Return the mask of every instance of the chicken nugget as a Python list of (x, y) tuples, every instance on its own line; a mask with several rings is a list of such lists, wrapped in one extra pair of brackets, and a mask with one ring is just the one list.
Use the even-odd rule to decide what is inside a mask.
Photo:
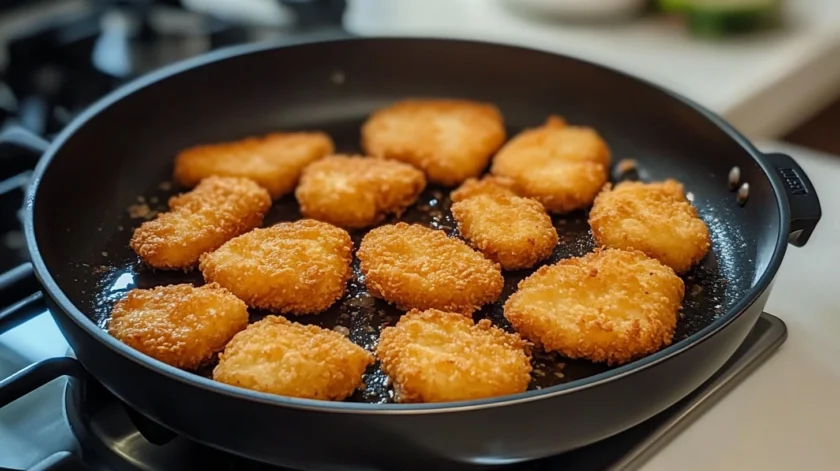
[(314, 314), (324, 311), (343, 295), (348, 280), (351, 274), (352, 242), (348, 232), (324, 222), (312, 220), (301, 220), (294, 222), (281, 223), (271, 227), (254, 230), (229, 241), (213, 252), (202, 255), (199, 266), (206, 282), (216, 282), (228, 289), (252, 307), (283, 313), (299, 315)]
[(491, 260), (498, 262), (504, 270), (516, 270), (530, 267), (550, 256), (558, 241), (558, 235), (548, 214), (540, 203), (532, 199), (517, 196), (507, 187), (488, 179), (485, 183), (469, 180), (452, 194), (452, 200), (459, 200), (451, 206), (451, 211), (457, 223), (461, 235)]
[(249, 317), (246, 304), (228, 291), (216, 284), (205, 285), (197, 288), (189, 284), (179, 284), (146, 289), (133, 289), (113, 307), (107, 329), (109, 334), (138, 351), (172, 366), (184, 369), (196, 369), (215, 353), (222, 350), (227, 342), (238, 332), (246, 328)]
[(300, 206), (300, 211), (304, 216), (348, 228), (359, 228), (369, 226), (379, 222), (388, 214), (398, 214), (415, 201), (426, 185), (424, 173), (403, 162), (374, 159), (357, 156), (336, 155), (327, 157), (308, 166), (303, 173), (295, 194)]
[(495, 301), (500, 296), (504, 282), (499, 266), (457, 239), (448, 237), (443, 231), (430, 229), (422, 226), (398, 223), (374, 228), (364, 237), (357, 252), (365, 283), (371, 294), (394, 304), (401, 310), (432, 308), (470, 314), (484, 304)]
[(470, 177), (478, 176), (487, 165), (492, 154), (504, 143), (506, 136), (503, 119), (498, 109), (492, 104), (463, 100), (435, 99), (413, 99), (399, 102), (373, 113), (362, 127), (362, 144), (366, 154), (379, 158), (400, 160), (423, 170), (431, 182), (454, 187)]
[(594, 238), (600, 246), (639, 250), (669, 266), (679, 273), (684, 273), (705, 256), (710, 247), (710, 234), (707, 226), (698, 216), (696, 209), (686, 198), (683, 187), (679, 182), (670, 179), (660, 183), (623, 182), (611, 190), (607, 186), (596, 198), (590, 213), (589, 220)]
[(600, 249), (583, 257), (562, 260), (556, 264), (542, 267), (533, 274), (519, 283), (517, 291), (509, 297), (504, 307), (504, 315), (524, 338), (542, 346), (547, 351), (557, 351), (570, 358), (581, 358), (612, 365), (624, 363), (654, 352), (671, 343), (684, 293), (684, 283), (670, 268), (638, 251), (627, 251), (616, 249)]
[(236, 335), (219, 356), (219, 362), (213, 372), (213, 379), (227, 384), (278, 395), (323, 400), (342, 400), (353, 394), (354, 390), (362, 384), (362, 376), (367, 366), (374, 363), (374, 356), (339, 333), (316, 326), (298, 324), (277, 316), (267, 316)]
[(291, 192), (297, 184), (302, 170), (309, 164), (333, 152), (334, 144), (327, 134), (320, 132), (292, 132), (288, 133), (273, 133), (263, 136), (254, 136), (235, 141), (197, 145), (181, 151), (175, 159), (174, 178), (181, 186), (192, 187), (203, 179), (211, 175), (245, 177), (253, 180), (268, 190), (272, 198), (276, 199)]
[(383, 329), (376, 352), (384, 371), (393, 381), (396, 401), (405, 403), (456, 401), (478, 399), (520, 393), (528, 388), (531, 370), (529, 344), (521, 339), (519, 335), (507, 333), (484, 318), (475, 325), (471, 319), (460, 314), (431, 309), (424, 311), (413, 310), (400, 318), (396, 326)]
[(607, 145), (594, 129), (585, 127), (569, 126), (559, 117), (551, 116), (543, 126), (523, 131), (508, 142), (497, 154), (490, 169), (494, 175), (509, 177), (516, 182), (517, 191), (522, 195), (538, 199), (550, 212), (563, 213), (589, 206), (607, 180), (611, 153)]
[(260, 225), (271, 204), (269, 193), (252, 181), (244, 178), (222, 177), (211, 177), (204, 180), (190, 192), (171, 198), (169, 202), (170, 211), (158, 215), (156, 219), (145, 222), (135, 230), (129, 245), (147, 265), (160, 269), (191, 269), (196, 265), (201, 254), (215, 250), (225, 242)]
[(511, 179), (504, 177), (497, 177), (488, 175), (480, 180), (473, 178), (469, 178), (455, 190), (451, 194), (451, 202), (456, 203), (475, 196), (486, 194), (514, 196), (519, 196), (516, 191), (515, 182)]

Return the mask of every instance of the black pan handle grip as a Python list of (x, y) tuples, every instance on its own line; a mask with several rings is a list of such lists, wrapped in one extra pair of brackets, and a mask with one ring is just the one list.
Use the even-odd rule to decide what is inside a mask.
[(785, 154), (779, 153), (770, 153), (763, 156), (775, 170), (786, 192), (791, 220), (790, 226), (789, 241), (794, 246), (801, 247), (806, 244), (816, 227), (821, 217), (821, 205), (815, 189), (805, 172), (793, 158)]
[(9, 404), (55, 379), (65, 375), (77, 378), (81, 378), (84, 372), (82, 365), (75, 358), (67, 357), (58, 357), (44, 360), (29, 366), (21, 370), (0, 382), (0, 408), (4, 407)]

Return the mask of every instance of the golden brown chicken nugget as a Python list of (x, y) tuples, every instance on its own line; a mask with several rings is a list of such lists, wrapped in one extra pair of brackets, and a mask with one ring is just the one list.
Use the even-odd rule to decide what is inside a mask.
[(600, 246), (639, 250), (669, 266), (679, 273), (684, 273), (705, 256), (710, 247), (710, 234), (707, 226), (698, 216), (696, 209), (686, 198), (683, 187), (679, 182), (670, 179), (660, 183), (623, 182), (611, 190), (607, 187), (596, 198), (590, 213), (589, 220), (594, 238)]
[(499, 177), (488, 175), (481, 179), (471, 178), (467, 179), (464, 183), (451, 193), (451, 201), (454, 203), (479, 195), (488, 194), (496, 195), (519, 196), (516, 191), (515, 182), (511, 179), (504, 177)]
[(547, 351), (557, 351), (570, 358), (582, 358), (610, 364), (621, 364), (654, 352), (671, 343), (684, 292), (684, 282), (668, 267), (640, 252), (615, 249), (602, 249), (582, 257), (562, 260), (556, 264), (543, 267), (519, 283), (518, 290), (505, 302), (504, 315), (524, 338), (541, 345)]
[(271, 227), (254, 230), (231, 240), (215, 251), (201, 256), (199, 268), (207, 282), (216, 282), (228, 289), (252, 307), (283, 313), (301, 315), (323, 312), (342, 296), (351, 273), (352, 240), (346, 231), (326, 223), (313, 220), (301, 220), (294, 222), (281, 223)]
[(108, 325), (109, 334), (136, 350), (170, 365), (185, 369), (195, 369), (223, 348), (232, 337), (248, 325), (248, 312), (245, 303), (228, 291), (215, 284), (205, 285), (197, 288), (189, 284), (179, 284), (148, 289), (133, 289), (114, 306)]
[(364, 237), (357, 252), (366, 286), (373, 295), (395, 304), (402, 310), (431, 308), (470, 314), (484, 304), (495, 301), (500, 296), (504, 282), (499, 266), (483, 256), (458, 239), (450, 238), (442, 231), (430, 229), (422, 226), (399, 223), (374, 228)]
[(298, 182), (302, 170), (309, 164), (333, 152), (334, 146), (330, 136), (321, 132), (291, 132), (289, 133), (274, 133), (263, 136), (254, 136), (235, 141), (206, 144), (191, 147), (180, 152), (175, 159), (174, 179), (183, 186), (190, 187), (195, 185), (204, 178), (215, 175), (245, 177), (253, 180), (268, 190), (274, 200), (291, 192)]
[(367, 154), (376, 157), (403, 161), (423, 170), (431, 182), (453, 187), (468, 178), (478, 176), (487, 165), (491, 156), (504, 142), (506, 135), (502, 116), (497, 108), (492, 104), (463, 100), (439, 99), (413, 99), (399, 102), (373, 113), (362, 127), (362, 144)]
[(354, 390), (362, 384), (362, 376), (368, 365), (374, 363), (374, 356), (339, 333), (316, 326), (295, 323), (278, 316), (267, 316), (236, 335), (219, 356), (219, 362), (213, 372), (214, 380), (240, 387), (285, 396), (324, 400), (342, 400), (353, 394)]
[(336, 155), (327, 157), (308, 166), (304, 171), (295, 193), (301, 212), (304, 216), (348, 228), (359, 228), (369, 226), (381, 221), (387, 214), (398, 214), (414, 202), (425, 187), (426, 181), (423, 173), (410, 165), (401, 162), (353, 156)]
[(548, 214), (540, 203), (532, 199), (516, 196), (505, 186), (490, 182), (482, 183), (468, 180), (464, 185), (453, 193), (452, 200), (459, 200), (451, 206), (451, 211), (458, 224), (459, 231), (466, 240), (490, 259), (497, 262), (506, 270), (516, 270), (530, 267), (550, 256), (558, 241), (558, 235)]
[(475, 325), (471, 319), (460, 314), (431, 309), (424, 311), (413, 310), (400, 318), (396, 326), (383, 329), (376, 351), (383, 369), (392, 379), (397, 401), (405, 403), (458, 401), (486, 398), (524, 392), (529, 385), (531, 368), (529, 345), (516, 334), (507, 333), (484, 318)]
[(145, 222), (135, 230), (129, 245), (147, 265), (160, 269), (190, 269), (196, 265), (201, 254), (215, 250), (225, 242), (260, 225), (271, 204), (268, 192), (252, 181), (244, 178), (222, 177), (211, 177), (204, 180), (193, 190), (170, 199), (169, 203), (170, 211), (158, 215), (156, 219)]
[(523, 131), (508, 142), (497, 154), (490, 169), (494, 175), (509, 177), (515, 181), (517, 190), (521, 195), (537, 199), (551, 212), (563, 213), (588, 206), (606, 182), (611, 155), (608, 146), (595, 130), (587, 127), (569, 126), (559, 117), (551, 116), (543, 126)]

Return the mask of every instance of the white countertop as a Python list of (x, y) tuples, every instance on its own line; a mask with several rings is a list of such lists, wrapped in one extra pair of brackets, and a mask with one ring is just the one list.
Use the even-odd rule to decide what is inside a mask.
[(776, 143), (760, 145), (764, 151), (779, 150), (795, 157), (811, 179), (821, 200), (824, 217), (804, 248), (789, 247), (765, 310), (783, 319), (788, 326), (789, 336), (778, 352), (649, 461), (642, 469), (646, 471), (688, 471), (745, 470), (784, 471), (798, 469), (817, 471), (840, 470), (840, 444), (838, 438), (840, 423), (840, 316), (837, 287), (840, 256), (840, 214), (836, 210), (840, 202), (840, 158)]
[(787, 15), (789, 26), (779, 31), (717, 42), (692, 38), (672, 22), (658, 18), (649, 18), (611, 26), (585, 26), (533, 21), (512, 14), (492, 0), (351, 0), (350, 8), (344, 20), (349, 30), (362, 35), (421, 35), (482, 39), (528, 46), (585, 58), (637, 75), (686, 95), (723, 116), (752, 138), (776, 138), (791, 130), (840, 94), (840, 0), (790, 0)]

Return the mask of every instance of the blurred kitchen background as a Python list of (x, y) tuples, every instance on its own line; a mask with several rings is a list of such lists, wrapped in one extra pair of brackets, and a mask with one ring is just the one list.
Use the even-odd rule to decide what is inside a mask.
[[(420, 35), (489, 39), (569, 54), (617, 68), (680, 92), (722, 115), (751, 138), (784, 140), (816, 149), (840, 154), (840, 138), (835, 131), (840, 127), (840, 0), (40, 0), (0, 0), (0, 128), (19, 125), (46, 136), (53, 136), (86, 106), (126, 81), (167, 64), (215, 49), (248, 42), (277, 40), (301, 34)], [(510, 63), (500, 63), (499, 68), (517, 67)], [(14, 169), (6, 167), (2, 173), (14, 174)]]

